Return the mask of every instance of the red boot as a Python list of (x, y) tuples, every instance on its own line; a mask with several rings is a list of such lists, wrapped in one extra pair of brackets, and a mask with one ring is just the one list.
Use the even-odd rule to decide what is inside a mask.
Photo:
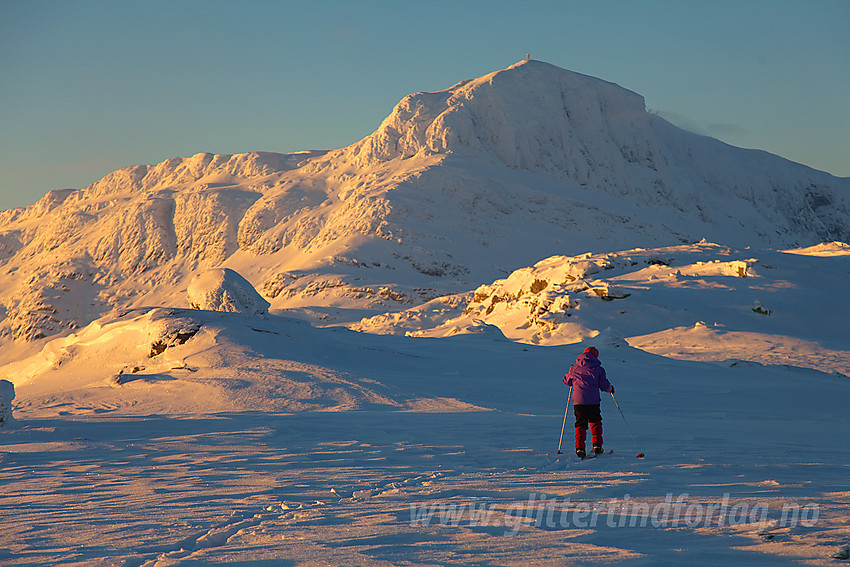
[(585, 444), (587, 429), (580, 427), (575, 427), (575, 449), (576, 453), (580, 458), (584, 458), (586, 453), (585, 448)]
[(598, 454), (603, 452), (602, 424), (600, 420), (599, 422), (592, 422), (588, 425), (590, 425), (591, 438), (592, 438), (593, 451)]

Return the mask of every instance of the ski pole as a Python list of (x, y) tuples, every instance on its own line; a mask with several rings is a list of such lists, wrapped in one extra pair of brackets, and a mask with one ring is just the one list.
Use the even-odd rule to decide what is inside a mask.
[(570, 405), (572, 389), (572, 385), (571, 384), (569, 391), (567, 402), (565, 409), (564, 421), (562, 427), (561, 434), (559, 442), (557, 454), (562, 454), (561, 448), (563, 437), (566, 422), (567, 418), (569, 405)]
[(638, 449), (638, 453), (635, 458), (644, 458), (644, 454), (641, 450), (631, 429), (621, 409), (614, 396), (613, 392), (611, 392), (612, 398), (614, 401), (616, 406), (620, 413), (637, 449)]

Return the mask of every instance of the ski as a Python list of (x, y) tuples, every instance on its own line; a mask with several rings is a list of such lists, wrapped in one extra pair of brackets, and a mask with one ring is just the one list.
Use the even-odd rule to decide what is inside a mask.
[(592, 451), (582, 458), (579, 460), (585, 460), (592, 459), (605, 455), (611, 455), (614, 453), (613, 449), (609, 450), (609, 451), (601, 453), (596, 453)]

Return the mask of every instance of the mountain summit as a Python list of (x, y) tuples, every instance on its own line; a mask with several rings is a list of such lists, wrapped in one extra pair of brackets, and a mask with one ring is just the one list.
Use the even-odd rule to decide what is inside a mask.
[(525, 61), (438, 92), (413, 94), (403, 98), (375, 132), (347, 148), (287, 154), (255, 153), (230, 156), (204, 154), (122, 169), (80, 191), (52, 191), (31, 207), (0, 212), (0, 268), (6, 273), (0, 334), (8, 338), (33, 340), (80, 326), (112, 309), (154, 305), (186, 306), (186, 288), (193, 276), (208, 269), (229, 268), (246, 278), (274, 309), (300, 309), (307, 317), (343, 322), (475, 287), (552, 255), (697, 242), (703, 238), (726, 245), (787, 247), (850, 239), (850, 182), (761, 151), (741, 149), (681, 130), (647, 111), (642, 97), (617, 85), (537, 61)]
[(538, 61), (523, 61), (503, 70), (472, 80), (462, 82), (442, 92), (412, 94), (402, 100), (375, 133), (354, 146), (354, 153), (369, 163), (423, 155), (476, 150), (490, 155), (508, 167), (571, 176), (578, 180), (588, 180), (593, 163), (584, 156), (623, 150), (625, 159), (650, 159), (645, 148), (633, 147), (648, 123), (643, 97), (613, 84)]

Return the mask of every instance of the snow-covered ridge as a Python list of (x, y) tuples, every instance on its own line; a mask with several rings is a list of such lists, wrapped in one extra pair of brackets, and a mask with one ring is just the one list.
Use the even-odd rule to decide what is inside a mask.
[[(850, 309), (835, 294), (850, 275), (850, 258), (843, 243), (822, 244), (806, 253), (788, 254), (766, 250), (736, 250), (703, 241), (697, 244), (655, 249), (635, 249), (618, 252), (551, 257), (468, 293), (443, 297), (410, 309), (364, 319), (354, 329), (365, 332), (426, 337), (442, 337), (479, 332), (490, 325), (512, 340), (530, 344), (553, 345), (571, 344), (594, 338), (618, 346), (628, 343), (651, 352), (663, 352), (666, 356), (695, 358), (687, 344), (701, 345), (707, 360), (741, 359), (765, 363), (798, 365), (850, 375), (850, 354), (841, 343)], [(821, 250), (846, 250), (842, 256), (822, 257)], [(771, 344), (763, 353), (752, 344)], [(716, 350), (704, 345), (716, 343)]]
[(226, 155), (198, 154), (190, 158), (174, 158), (153, 166), (137, 166), (125, 168), (112, 173), (82, 191), (52, 191), (30, 208), (5, 211), (0, 218), (0, 226), (4, 226), (3, 253), (37, 256), (44, 252), (72, 247), (91, 258), (98, 265), (108, 265), (124, 276), (149, 270), (180, 254), (196, 260), (207, 257), (218, 263), (237, 250), (236, 228), (244, 212), (274, 181), (273, 177), (309, 159), (310, 153), (282, 154), (252, 153), (232, 156)]
[(0, 336), (32, 340), (81, 327), (112, 309), (154, 305), (185, 305), (186, 288), (196, 272), (229, 267), (244, 276), (275, 309), (297, 308), (328, 321), (346, 322), (471, 288), (552, 255), (572, 255), (581, 250), (617, 250), (710, 240), (734, 246), (796, 247), (850, 238), (849, 182), (762, 152), (743, 150), (682, 131), (646, 111), (642, 97), (614, 84), (530, 60), (438, 92), (406, 96), (375, 133), (345, 149), (284, 154), (199, 155), (121, 169), (82, 190), (54, 190), (32, 206), (0, 213), (0, 268), (6, 279), (0, 291)]
[[(632, 200), (662, 205), (710, 219), (718, 217), (716, 196), (734, 200), (728, 206), (735, 207), (738, 200), (785, 212), (802, 204), (817, 212), (791, 219), (790, 229), (818, 230), (821, 240), (846, 238), (847, 195), (835, 200), (831, 176), (818, 176), (801, 183), (788, 183), (786, 178), (811, 175), (811, 170), (769, 154), (738, 149), (712, 139), (682, 131), (646, 110), (643, 97), (618, 85), (532, 60), (456, 85), (444, 91), (407, 95), (374, 133), (347, 150), (356, 164), (365, 165), (432, 154), (473, 153), (498, 160), (508, 168), (540, 172)], [(829, 208), (838, 208), (837, 214), (831, 216)]]
[(793, 254), (828, 257), (835, 256), (845, 256), (850, 255), (850, 245), (842, 242), (832, 242), (828, 243), (823, 243), (808, 247), (786, 250), (784, 252)]
[[(27, 393), (26, 408), (40, 413), (59, 397), (65, 400), (89, 400), (78, 412), (85, 414), (111, 412), (140, 415), (248, 411), (344, 411), (379, 407), (427, 412), (480, 411), (487, 409), (450, 397), (428, 397), (382, 384), (369, 371), (352, 371), (351, 366), (373, 367), (376, 356), (391, 362), (404, 354), (390, 351), (377, 354), (366, 346), (354, 347), (338, 339), (332, 330), (314, 329), (303, 322), (285, 318), (203, 310), (155, 308), (126, 311), (99, 319), (69, 336), (48, 340), (42, 349), (28, 358), (0, 367), (0, 376), (6, 376)], [(345, 364), (338, 364), (340, 352), (345, 354)], [(0, 388), (0, 394), (8, 398), (8, 391)], [(332, 362), (322, 366), (321, 359)]]

